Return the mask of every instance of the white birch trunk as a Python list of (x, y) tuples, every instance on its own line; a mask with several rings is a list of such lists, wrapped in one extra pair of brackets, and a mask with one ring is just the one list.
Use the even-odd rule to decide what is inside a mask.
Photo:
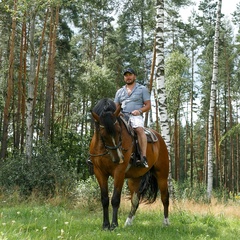
[(170, 135), (169, 123), (168, 119), (167, 106), (167, 101), (165, 88), (164, 67), (164, 0), (156, 0), (156, 10), (157, 14), (156, 21), (156, 74), (157, 94), (160, 120), (161, 130), (161, 134), (167, 146), (167, 147), (169, 154), (169, 158), (170, 162), (169, 167), (169, 185), (170, 193), (172, 193), (172, 190), (173, 192), (171, 178), (172, 180), (171, 169), (171, 165), (170, 152), (171, 148)]
[(211, 202), (211, 198), (213, 185), (213, 140), (214, 120), (214, 113), (216, 102), (216, 91), (218, 72), (218, 56), (219, 40), (220, 24), (220, 20), (221, 10), (222, 0), (219, 0), (218, 3), (217, 16), (215, 30), (214, 46), (213, 61), (213, 72), (211, 85), (210, 100), (209, 114), (208, 125), (209, 123), (208, 130), (208, 175), (207, 188), (207, 199), (210, 203)]
[(28, 163), (30, 163), (32, 158), (33, 135), (33, 109), (34, 91), (35, 71), (35, 59), (34, 44), (35, 24), (35, 13), (33, 13), (32, 16), (31, 20), (30, 33), (30, 71), (28, 84), (27, 89), (26, 110), (26, 156)]
[(157, 0), (157, 4), (156, 8), (157, 12), (156, 27), (156, 74), (157, 92), (159, 107), (160, 118), (161, 130), (161, 134), (168, 148), (169, 153), (170, 151), (170, 145), (171, 147), (170, 138), (170, 133), (168, 119), (167, 108), (166, 95), (165, 88), (164, 67), (164, 0)]

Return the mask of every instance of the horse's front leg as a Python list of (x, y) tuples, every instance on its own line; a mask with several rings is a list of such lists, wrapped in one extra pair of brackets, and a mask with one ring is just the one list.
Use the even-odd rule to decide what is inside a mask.
[(104, 174), (100, 172), (95, 169), (95, 175), (98, 181), (100, 187), (101, 195), (101, 200), (103, 211), (103, 224), (102, 226), (103, 230), (108, 230), (110, 229), (109, 212), (109, 204), (108, 187), (108, 177), (106, 176), (104, 176)]
[(123, 185), (124, 181), (124, 176), (120, 177), (115, 177), (114, 180), (114, 188), (113, 195), (111, 201), (113, 211), (112, 220), (111, 228), (110, 229), (112, 230), (118, 227), (118, 210), (120, 205), (121, 195)]
[(109, 201), (108, 190), (106, 189), (101, 189), (101, 199), (103, 211), (103, 224), (102, 226), (103, 230), (108, 230), (110, 229), (109, 212)]

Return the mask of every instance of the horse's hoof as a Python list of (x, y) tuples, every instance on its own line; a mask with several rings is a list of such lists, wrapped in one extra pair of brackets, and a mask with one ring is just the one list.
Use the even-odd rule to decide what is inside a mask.
[(103, 225), (102, 228), (103, 231), (107, 231), (110, 230), (110, 225)]
[(118, 227), (118, 224), (111, 224), (110, 230), (112, 231)]
[(135, 216), (131, 217), (132, 218), (129, 217), (127, 218), (125, 223), (124, 227), (132, 225), (134, 217)]
[(169, 226), (170, 224), (170, 223), (168, 218), (164, 218), (163, 223), (164, 226)]

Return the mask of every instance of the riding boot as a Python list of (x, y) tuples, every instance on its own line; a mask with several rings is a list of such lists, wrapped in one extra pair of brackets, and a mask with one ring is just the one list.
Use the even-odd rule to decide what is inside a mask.
[(149, 166), (148, 165), (146, 156), (140, 156), (140, 159), (136, 160), (136, 166), (141, 167), (143, 167), (148, 168)]
[(141, 159), (142, 163), (144, 166), (144, 167), (148, 168), (149, 167), (148, 164), (146, 156), (143, 156)]

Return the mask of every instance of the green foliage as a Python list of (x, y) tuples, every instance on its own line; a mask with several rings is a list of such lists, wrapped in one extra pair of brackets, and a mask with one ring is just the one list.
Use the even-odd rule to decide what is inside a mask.
[[(197, 203), (208, 203), (207, 197), (206, 194), (206, 190), (207, 186), (204, 183), (200, 182), (194, 181), (192, 187), (190, 181), (187, 181), (179, 183), (172, 180), (173, 184), (173, 196), (172, 194), (173, 199), (177, 200), (178, 201), (187, 201), (191, 200)], [(226, 204), (232, 202), (230, 201), (235, 201), (237, 202), (239, 198), (238, 195), (231, 194), (225, 187), (219, 187), (219, 188), (213, 190), (213, 197), (218, 201), (216, 202)]]
[(85, 69), (83, 74), (81, 75), (79, 80), (78, 85), (79, 86), (76, 93), (76, 99), (78, 99), (78, 95), (82, 100), (82, 96), (88, 96), (87, 99), (92, 101), (91, 102), (91, 108), (96, 104), (99, 99), (106, 97), (113, 98), (115, 94), (116, 90), (115, 83), (113, 78), (113, 74), (111, 70), (104, 66), (102, 67), (98, 66), (95, 62), (86, 62), (81, 65), (85, 68)]
[(76, 196), (77, 198), (85, 208), (87, 208), (90, 210), (96, 210), (97, 206), (99, 206), (100, 200), (101, 202), (100, 197), (101, 193), (100, 192), (100, 188), (97, 181), (96, 182), (96, 178), (92, 176), (85, 180), (80, 180), (77, 186), (76, 193), (77, 194)]
[(226, 133), (222, 136), (220, 140), (219, 145), (221, 145), (221, 144), (225, 139), (238, 134), (240, 133), (240, 124), (238, 124), (233, 127)]
[(193, 200), (197, 202), (205, 202), (206, 198), (206, 185), (202, 183), (196, 182), (195, 182), (193, 187), (191, 187), (190, 182), (186, 181), (183, 183), (178, 183), (173, 180), (173, 190), (174, 188), (173, 198), (180, 201), (181, 200)]
[(88, 178), (89, 174), (88, 165), (87, 167), (86, 160), (88, 159), (89, 155), (89, 149), (90, 135), (86, 134), (82, 136), (81, 134), (74, 130), (67, 129), (63, 130), (60, 126), (56, 124), (55, 127), (55, 136), (53, 144), (53, 147), (57, 150), (62, 162), (65, 162), (69, 169), (73, 169), (76, 173), (77, 175), (77, 179), (84, 179)]
[(190, 84), (189, 83), (189, 79), (185, 76), (187, 76), (188, 69), (190, 65), (189, 60), (185, 55), (177, 51), (176, 51), (172, 53), (171, 53), (169, 57), (167, 58), (166, 63), (166, 72), (165, 70), (166, 76), (166, 83), (165, 83), (168, 100), (168, 110), (171, 112), (175, 113), (178, 108), (179, 110), (179, 105), (182, 100), (183, 102), (183, 97), (186, 92), (190, 92), (191, 89), (189, 89)]
[[(96, 176), (90, 176), (88, 179), (79, 181), (76, 190), (76, 195), (78, 200), (83, 206), (88, 208), (90, 210), (95, 210), (97, 206), (101, 202), (100, 198), (101, 194), (99, 185), (95, 177)], [(110, 196), (111, 196), (113, 192), (114, 186), (113, 178), (110, 177), (108, 181), (109, 195)], [(123, 195), (129, 195), (128, 187), (126, 183), (123, 187), (122, 192)]]
[(38, 148), (30, 163), (27, 162), (24, 155), (14, 155), (10, 158), (7, 159), (2, 163), (0, 171), (0, 188), (4, 191), (9, 192), (9, 193), (17, 189), (18, 189), (21, 194), (28, 196), (34, 192), (41, 196), (53, 196), (57, 194), (65, 194), (69, 193), (76, 183), (76, 179), (74, 171), (70, 168), (67, 163), (62, 160), (58, 153), (58, 149), (52, 150), (47, 144), (43, 144), (42, 146)]

